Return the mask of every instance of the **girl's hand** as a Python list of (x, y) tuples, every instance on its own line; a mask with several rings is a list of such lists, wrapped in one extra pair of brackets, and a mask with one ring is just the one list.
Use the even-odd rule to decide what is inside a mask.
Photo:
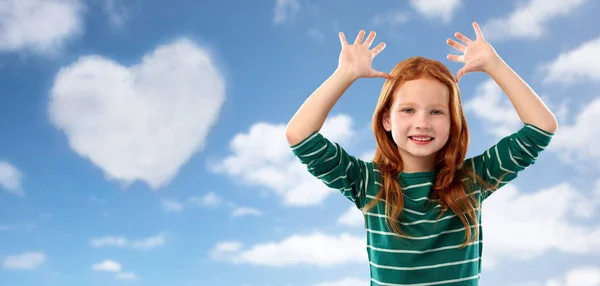
[(487, 73), (490, 67), (496, 62), (500, 60), (500, 58), (493, 47), (485, 40), (482, 32), (479, 26), (476, 22), (472, 24), (476, 34), (476, 40), (474, 41), (457, 31), (455, 35), (458, 39), (462, 41), (462, 44), (454, 40), (450, 39), (447, 40), (447, 44), (464, 54), (463, 55), (447, 54), (448, 59), (456, 62), (460, 62), (466, 64), (457, 72), (456, 79), (458, 82), (461, 77), (470, 72), (482, 71)]
[(381, 43), (371, 50), (369, 49), (375, 37), (375, 32), (371, 32), (363, 44), (363, 38), (365, 33), (362, 29), (357, 36), (354, 43), (350, 46), (347, 42), (343, 32), (338, 33), (341, 42), (342, 48), (339, 58), (338, 70), (348, 73), (354, 79), (363, 77), (368, 78), (382, 77), (388, 79), (392, 77), (388, 74), (383, 72), (377, 71), (372, 68), (372, 62), (375, 56), (377, 56), (385, 47), (385, 43)]

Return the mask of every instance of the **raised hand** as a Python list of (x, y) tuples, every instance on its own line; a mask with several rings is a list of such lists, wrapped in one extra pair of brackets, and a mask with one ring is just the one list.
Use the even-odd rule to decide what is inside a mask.
[(338, 33), (342, 47), (342, 50), (339, 57), (339, 62), (338, 69), (349, 73), (352, 77), (357, 78), (363, 77), (368, 78), (382, 77), (388, 79), (392, 77), (389, 74), (379, 71), (373, 69), (372, 64), (373, 59), (387, 46), (382, 42), (374, 48), (370, 49), (371, 46), (375, 37), (375, 32), (370, 32), (366, 40), (363, 42), (365, 31), (361, 30), (358, 34), (353, 44), (349, 45), (343, 32)]
[(491, 64), (500, 59), (494, 48), (486, 41), (480, 28), (476, 21), (472, 24), (476, 34), (476, 40), (474, 41), (457, 31), (454, 35), (463, 43), (460, 43), (452, 39), (447, 39), (447, 44), (464, 54), (461, 55), (451, 54), (446, 55), (448, 59), (456, 62), (464, 63), (464, 65), (457, 73), (456, 77), (457, 81), (466, 74), (470, 72), (482, 71), (488, 73), (488, 68)]

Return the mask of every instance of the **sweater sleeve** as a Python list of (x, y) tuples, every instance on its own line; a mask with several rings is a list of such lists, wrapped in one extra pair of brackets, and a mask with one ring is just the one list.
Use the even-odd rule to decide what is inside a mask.
[(365, 204), (365, 192), (369, 178), (369, 168), (373, 168), (371, 164), (350, 155), (337, 143), (332, 142), (319, 133), (315, 132), (299, 143), (291, 147), (294, 154), (313, 176), (320, 180), (328, 187), (340, 192), (361, 210)]
[[(484, 153), (469, 159), (465, 162), (470, 165), (477, 175), (487, 183), (492, 186), (497, 186), (496, 190), (515, 179), (521, 171), (534, 164), (539, 155), (549, 144), (554, 134), (542, 130), (534, 125), (525, 124), (521, 129), (514, 133), (501, 139), (498, 143), (487, 150)], [(482, 186), (480, 202), (489, 197), (494, 191), (490, 189)]]

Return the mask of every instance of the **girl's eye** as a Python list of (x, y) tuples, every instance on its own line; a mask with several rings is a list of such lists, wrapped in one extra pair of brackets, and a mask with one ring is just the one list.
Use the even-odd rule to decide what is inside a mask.
[(444, 113), (440, 110), (433, 110), (431, 113), (434, 115), (441, 115)]
[(404, 108), (400, 111), (406, 113), (413, 113), (414, 111), (414, 109), (410, 108)]

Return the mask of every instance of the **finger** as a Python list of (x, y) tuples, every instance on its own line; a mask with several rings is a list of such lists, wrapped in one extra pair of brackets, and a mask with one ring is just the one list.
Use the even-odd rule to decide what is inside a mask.
[(447, 59), (455, 62), (464, 63), (464, 57), (463, 55), (449, 54), (447, 55)]
[(372, 73), (372, 77), (378, 77), (387, 79), (391, 79), (391, 76), (387, 73), (379, 71), (373, 70)]
[(479, 26), (477, 22), (473, 22), (473, 24), (472, 24), (476, 34), (476, 38), (479, 39), (484, 39), (484, 37), (480, 27)]
[(344, 47), (348, 45), (347, 41), (343, 32), (339, 32), (339, 36), (342, 47)]
[(374, 39), (376, 35), (377, 34), (373, 31), (371, 32), (370, 32), (366, 40), (363, 44), (364, 47), (370, 48)]
[(461, 33), (460, 32), (456, 32), (455, 35), (458, 39), (462, 41), (464, 44), (469, 45), (473, 42), (472, 40)]
[(459, 51), (464, 53), (466, 46), (463, 45), (451, 39), (447, 39), (447, 44)]
[(457, 73), (456, 77), (456, 81), (459, 82), (462, 77), (467, 73), (465, 68), (464, 67), (460, 69)]
[(382, 51), (385, 49), (386, 45), (383, 41), (382, 43), (381, 43), (371, 50), (373, 53), (373, 57), (377, 56)]
[(360, 44), (363, 40), (365, 32), (364, 30), (360, 30), (355, 40), (354, 44)]

